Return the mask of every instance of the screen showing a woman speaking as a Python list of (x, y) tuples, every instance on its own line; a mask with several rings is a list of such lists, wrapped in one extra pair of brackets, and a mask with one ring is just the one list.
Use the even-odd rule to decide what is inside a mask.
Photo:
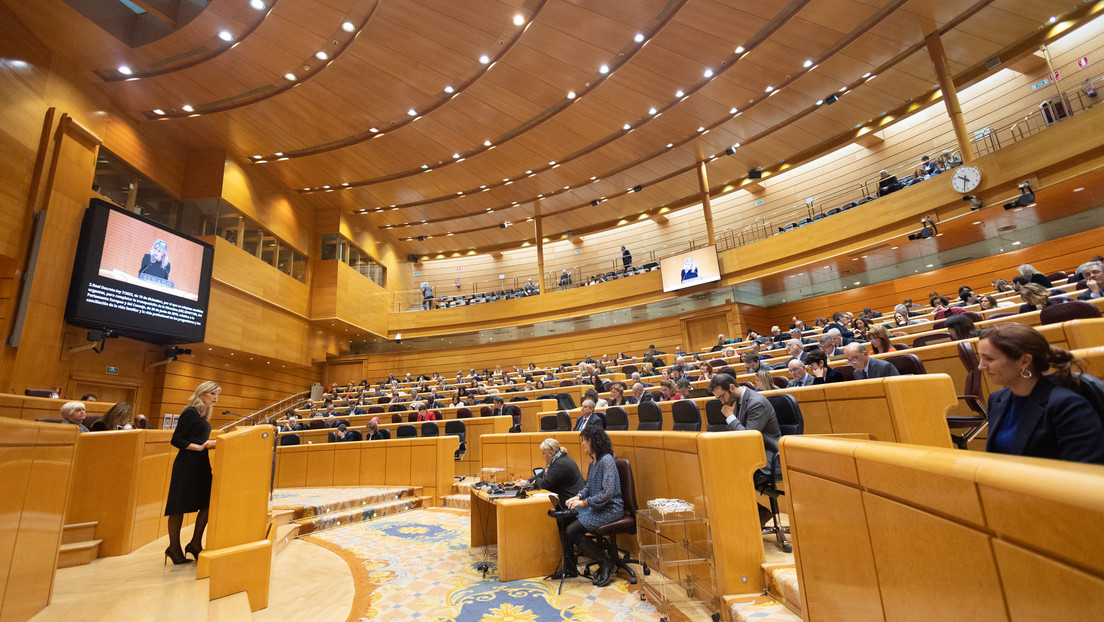
[(213, 250), (210, 245), (128, 212), (95, 198), (84, 216), (67, 307), (67, 322), (90, 328), (111, 328), (124, 335), (155, 342), (198, 342), (204, 338)]
[(661, 259), (660, 264), (664, 293), (684, 288), (717, 281), (720, 279), (719, 265), (715, 246), (708, 246)]

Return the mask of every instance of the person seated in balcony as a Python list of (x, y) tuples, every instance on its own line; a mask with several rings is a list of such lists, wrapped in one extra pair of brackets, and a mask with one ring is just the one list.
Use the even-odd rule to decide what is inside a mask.
[(430, 421), (436, 421), (437, 419), (435, 412), (428, 409), (426, 404), (422, 403), (418, 406), (417, 422)]
[(852, 322), (852, 329), (856, 339), (864, 341), (868, 340), (869, 331), (872, 325), (872, 321), (863, 316), (858, 316)]
[[(985, 330), (978, 342), (979, 369), (985, 372), (993, 383), (1005, 387), (990, 394), (988, 402), (989, 427), (986, 452), (1104, 464), (1104, 425), (1091, 403), (1077, 392), (1083, 382), (1100, 382), (1092, 377), (1074, 375), (1071, 368), (1079, 362), (1069, 351), (1053, 346), (1035, 329), (1023, 324), (1011, 322), (995, 325)], [(1056, 370), (1050, 377), (1043, 375), (1050, 369)]]
[(775, 384), (770, 370), (762, 367), (755, 375), (755, 390), (761, 392), (774, 390), (778, 388)]
[(566, 268), (561, 271), (562, 272), (559, 278), (558, 285), (561, 287), (569, 287), (572, 283), (572, 278), (570, 274)]
[(978, 296), (970, 287), (966, 286), (959, 287), (958, 293), (960, 302), (960, 306), (968, 306), (978, 303)]
[(309, 413), (308, 418), (312, 418), (321, 417), (322, 413), (320, 412), (317, 403), (311, 402), (309, 406)]
[(998, 301), (993, 295), (986, 295), (980, 297), (978, 300), (979, 308), (983, 311), (995, 309), (999, 307), (1010, 307), (1015, 306), (1014, 303), (1005, 301)]
[(1019, 307), (1019, 313), (1025, 313), (1038, 310), (1059, 303), (1049, 298), (1049, 291), (1045, 288), (1035, 283), (1028, 283), (1020, 287), (1019, 293), (1021, 298), (1025, 303)]
[(912, 179), (910, 185), (918, 183), (922, 181), (930, 178), (930, 175), (924, 167), (921, 166), (916, 168), (912, 174)]
[(833, 329), (837, 330), (841, 336), (850, 339), (854, 337), (853, 332), (845, 326), (850, 320), (846, 312), (838, 311), (833, 314), (831, 323), (826, 323), (823, 329), (825, 333)]
[(877, 193), (878, 197), (885, 196), (900, 189), (900, 185), (896, 176), (889, 174), (887, 170), (884, 169), (879, 172), (879, 185)]
[(657, 401), (672, 401), (682, 399), (682, 397), (678, 392), (674, 382), (669, 379), (665, 379), (660, 382), (660, 388), (659, 395), (655, 397)]
[(828, 357), (822, 349), (813, 349), (806, 354), (806, 371), (814, 376), (813, 384), (819, 384), (843, 382), (845, 379), (842, 373), (829, 367), (828, 362)]

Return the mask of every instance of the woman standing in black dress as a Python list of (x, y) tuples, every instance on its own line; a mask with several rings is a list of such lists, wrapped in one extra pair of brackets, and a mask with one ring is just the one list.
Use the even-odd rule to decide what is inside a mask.
[[(165, 512), (168, 519), (168, 529), (170, 545), (164, 554), (176, 564), (183, 564), (189, 561), (185, 556), (185, 552), (191, 553), (196, 560), (202, 548), (202, 539), (208, 518), (212, 476), (208, 450), (215, 447), (216, 441), (209, 439), (211, 429), (209, 421), (213, 406), (218, 400), (221, 389), (214, 381), (206, 381), (198, 386), (178, 420), (171, 442), (179, 451), (173, 465)], [(182, 551), (180, 541), (180, 531), (185, 513), (198, 512), (191, 541)]]

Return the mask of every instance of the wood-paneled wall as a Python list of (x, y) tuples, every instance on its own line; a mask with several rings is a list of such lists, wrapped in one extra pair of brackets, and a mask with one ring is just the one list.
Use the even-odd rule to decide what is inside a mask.
[(6, 417), (0, 419), (0, 618), (7, 620), (27, 620), (49, 603), (60, 544), (77, 431), (76, 427), (23, 421)]

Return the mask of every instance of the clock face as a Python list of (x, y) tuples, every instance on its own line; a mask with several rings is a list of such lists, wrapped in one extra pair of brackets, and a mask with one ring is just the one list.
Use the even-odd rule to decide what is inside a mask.
[(979, 186), (981, 182), (981, 172), (978, 168), (971, 166), (961, 166), (952, 171), (952, 176), (951, 183), (954, 190), (963, 193), (971, 192)]

